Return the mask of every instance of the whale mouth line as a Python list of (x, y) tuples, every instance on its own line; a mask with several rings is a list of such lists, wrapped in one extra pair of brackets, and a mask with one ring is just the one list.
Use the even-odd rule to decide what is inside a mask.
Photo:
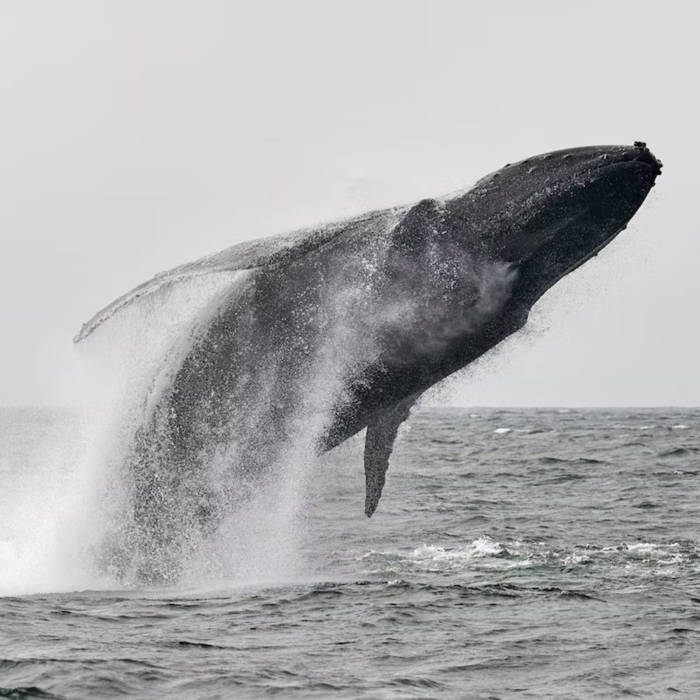
[(616, 170), (636, 168), (644, 168), (650, 170), (656, 177), (661, 171), (661, 166), (644, 160), (629, 160), (625, 161), (620, 161), (609, 163), (605, 163), (599, 167), (599, 170), (610, 170), (612, 169)]
[(628, 160), (604, 161), (596, 167), (596, 172), (627, 169), (640, 168), (648, 169), (652, 173), (652, 177), (655, 178), (662, 173), (663, 164), (650, 153), (647, 158), (637, 158)]

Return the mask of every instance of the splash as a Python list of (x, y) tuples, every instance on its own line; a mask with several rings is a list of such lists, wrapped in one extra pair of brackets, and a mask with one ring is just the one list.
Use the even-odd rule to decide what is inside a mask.
[[(108, 523), (97, 557), (99, 566), (122, 584), (199, 585), (205, 580), (248, 583), (290, 580), (303, 573), (306, 567), (299, 551), (303, 548), (306, 484), (315, 464), (319, 437), (327, 426), (336, 400), (342, 395), (347, 374), (377, 355), (369, 338), (358, 339), (347, 316), (348, 309), (358, 308), (367, 289), (335, 281), (323, 312), (333, 322), (323, 327), (319, 342), (310, 342), (305, 363), (297, 362), (299, 336), (284, 336), (281, 347), (261, 347), (260, 326), (254, 325), (254, 335), (246, 335), (246, 315), (258, 310), (252, 298), (261, 282), (257, 272), (241, 272), (212, 289), (191, 307), (185, 323), (181, 313), (171, 329), (158, 330), (147, 361), (125, 363), (143, 368), (122, 393), (119, 424), (107, 432), (116, 437), (107, 451), (110, 499), (103, 506), (103, 519)], [(238, 358), (242, 352), (247, 361), (220, 369), (219, 362)], [(160, 299), (155, 314), (146, 309), (147, 324), (162, 313)], [(231, 328), (230, 309), (241, 325)], [(134, 317), (122, 321), (133, 328)], [(122, 337), (123, 328), (110, 331)], [(298, 314), (307, 312), (300, 304)]]
[[(86, 347), (81, 346), (84, 374), (81, 385), (74, 388), (83, 409), (72, 411), (29, 410), (17, 416), (18, 426), (8, 425), (6, 441), (22, 445), (9, 460), (2, 476), (0, 499), (0, 595), (8, 595), (95, 588), (115, 588), (130, 582), (118, 579), (114, 571), (102, 566), (105, 548), (123, 521), (129, 506), (129, 484), (124, 480), (123, 460), (134, 433), (173, 363), (178, 361), (176, 349), (183, 347), (221, 288), (230, 284), (230, 275), (198, 279), (189, 285), (164, 290), (160, 296), (127, 310)], [(28, 425), (34, 433), (22, 435)]]
[[(96, 529), (100, 522), (96, 515), (96, 497), (100, 475), (92, 470), (88, 452), (88, 426), (84, 416), (77, 414), (57, 414), (48, 410), (28, 409), (20, 411), (6, 410), (3, 434), (16, 445), (22, 442), (2, 475), (2, 491), (0, 495), (0, 595), (10, 595), (98, 587), (107, 584), (94, 568), (88, 549), (100, 539)], [(32, 434), (24, 436), (21, 431), (31, 425)]]
[(388, 216), (378, 231), (361, 229), (340, 253), (324, 253), (301, 265), (260, 267), (232, 272), (217, 268), (209, 274), (162, 276), (142, 294), (128, 295), (116, 303), (107, 323), (85, 345), (90, 366), (90, 412), (82, 453), (63, 467), (55, 463), (59, 448), (47, 459), (51, 476), (24, 490), (17, 507), (35, 520), (32, 555), (4, 552), (17, 581), (41, 580), (41, 588), (150, 585), (199, 586), (207, 581), (266, 582), (292, 579), (304, 573), (305, 501), (318, 454), (338, 444), (363, 428), (368, 417), (351, 413), (375, 388), (374, 381), (392, 382), (392, 373), (441, 356), (487, 323), (506, 304), (515, 275), (507, 264), (476, 263), (466, 250), (446, 244), (436, 249), (441, 234)]
[[(119, 360), (120, 367), (140, 368), (121, 392), (115, 423), (107, 428), (111, 447), (101, 452), (108, 463), (103, 515), (106, 524), (99, 546), (92, 548), (96, 565), (120, 585), (145, 585), (198, 587), (209, 585), (265, 583), (293, 580), (303, 568), (299, 554), (303, 529), (302, 507), (305, 480), (313, 463), (310, 441), (316, 423), (326, 420), (310, 387), (307, 398), (316, 411), (298, 412), (295, 440), (287, 445), (284, 461), (265, 471), (247, 467), (241, 453), (241, 421), (250, 429), (273, 396), (275, 385), (275, 366), (258, 368), (266, 378), (254, 403), (230, 396), (224, 406), (201, 404), (198, 414), (187, 414), (192, 422), (184, 428), (203, 440), (198, 451), (186, 451), (182, 462), (169, 420), (179, 377), (210, 327), (232, 299), (244, 299), (254, 283), (254, 273), (247, 271), (190, 280), (169, 297), (136, 306), (130, 318), (120, 316), (121, 328), (109, 328), (133, 353), (135, 332), (145, 323), (154, 337), (152, 343), (135, 343), (148, 349), (146, 355), (135, 362)], [(143, 475), (162, 479), (160, 486), (142, 479)], [(145, 525), (141, 508), (148, 507)], [(164, 313), (165, 302), (172, 313)], [(149, 490), (144, 501), (143, 487)]]

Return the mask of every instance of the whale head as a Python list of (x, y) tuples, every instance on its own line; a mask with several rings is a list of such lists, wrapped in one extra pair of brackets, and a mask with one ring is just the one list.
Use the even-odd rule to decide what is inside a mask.
[(562, 277), (593, 256), (622, 231), (647, 196), (661, 170), (661, 164), (641, 141), (631, 146), (591, 146), (551, 152), (511, 164), (483, 178), (466, 194), (446, 202), (447, 215), (456, 231), (467, 229), (470, 247), (475, 255), (504, 262), (512, 266), (517, 275), (515, 294), (522, 301), (531, 304)]

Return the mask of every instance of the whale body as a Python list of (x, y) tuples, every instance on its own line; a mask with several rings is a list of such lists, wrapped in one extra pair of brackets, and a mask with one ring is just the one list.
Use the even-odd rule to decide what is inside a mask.
[(76, 340), (82, 340), (122, 308), (183, 281), (224, 271), (237, 271), (190, 335), (135, 433), (128, 463), (133, 480), (133, 526), (129, 544), (143, 578), (162, 581), (177, 577), (177, 562), (199, 537), (215, 528), (226, 509), (236, 508), (263, 479), (273, 477), (291, 458), (302, 459), (328, 451), (365, 428), (365, 514), (370, 517), (378, 507), (397, 430), (423, 392), (489, 350), (524, 325), (532, 305), (558, 280), (597, 253), (624, 229), (654, 184), (662, 166), (642, 142), (629, 146), (599, 146), (569, 149), (532, 157), (486, 176), (467, 192), (373, 212), (340, 222), (239, 245), (160, 275), (112, 303), (84, 325)]

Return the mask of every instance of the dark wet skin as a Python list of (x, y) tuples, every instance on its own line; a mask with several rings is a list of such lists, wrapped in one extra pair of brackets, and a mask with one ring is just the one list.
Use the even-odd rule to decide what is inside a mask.
[[(299, 432), (308, 429), (310, 441), (303, 447), (313, 454), (329, 450), (398, 407), (408, 406), (426, 389), (470, 363), (524, 325), (533, 304), (560, 278), (590, 258), (622, 231), (652, 188), (661, 166), (643, 143), (632, 146), (587, 147), (549, 153), (509, 165), (478, 182), (468, 193), (442, 200), (426, 199), (393, 215), (378, 211), (329, 230), (311, 231), (295, 245), (254, 267), (249, 280), (221, 301), (217, 315), (200, 333), (166, 391), (138, 433), (131, 466), (136, 484), (134, 511), (135, 533), (129, 546), (140, 550), (141, 577), (167, 581), (191, 528), (215, 528), (222, 510), (236, 505), (255, 484), (259, 474), (283, 467), (286, 453), (299, 447)], [(218, 493), (206, 474), (216, 460), (219, 464)]]

